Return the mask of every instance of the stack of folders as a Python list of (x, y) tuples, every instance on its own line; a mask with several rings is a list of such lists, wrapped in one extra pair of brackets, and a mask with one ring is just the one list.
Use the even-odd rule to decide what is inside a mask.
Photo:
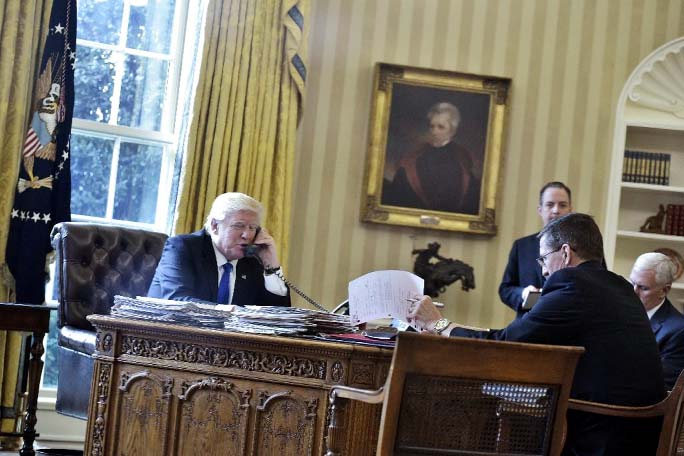
[(304, 309), (283, 307), (235, 306), (224, 306), (218, 307), (210, 303), (184, 302), (141, 297), (135, 298), (115, 296), (111, 314), (120, 317), (209, 328), (248, 333), (274, 335), (303, 335), (307, 334), (353, 332), (356, 328), (351, 324), (349, 316), (327, 313)]

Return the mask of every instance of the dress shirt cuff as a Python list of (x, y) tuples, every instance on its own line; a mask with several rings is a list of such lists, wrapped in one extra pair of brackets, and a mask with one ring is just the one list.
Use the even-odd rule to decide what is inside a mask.
[(264, 282), (266, 290), (273, 294), (280, 296), (287, 296), (287, 287), (283, 280), (275, 274), (264, 275)]

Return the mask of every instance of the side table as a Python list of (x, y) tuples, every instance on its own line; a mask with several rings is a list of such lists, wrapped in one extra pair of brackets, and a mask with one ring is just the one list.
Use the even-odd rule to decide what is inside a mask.
[(44, 363), (41, 359), (44, 352), (43, 338), (49, 329), (50, 312), (57, 309), (57, 306), (9, 303), (0, 303), (0, 330), (24, 331), (33, 333), (30, 354), (28, 381), (28, 399), (25, 423), (23, 433), (23, 445), (19, 453), (22, 456), (35, 456), (33, 445), (36, 435), (35, 426), (37, 421), (36, 414), (41, 375)]

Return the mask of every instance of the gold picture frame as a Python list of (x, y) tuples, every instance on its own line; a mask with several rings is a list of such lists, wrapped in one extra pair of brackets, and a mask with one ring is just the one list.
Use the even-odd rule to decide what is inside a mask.
[(365, 192), (362, 208), (362, 220), (368, 222), (490, 235), (496, 234), (496, 208), (498, 184), (502, 161), (504, 135), (510, 79), (382, 63), (377, 63), (375, 68), (368, 151), (364, 184)]

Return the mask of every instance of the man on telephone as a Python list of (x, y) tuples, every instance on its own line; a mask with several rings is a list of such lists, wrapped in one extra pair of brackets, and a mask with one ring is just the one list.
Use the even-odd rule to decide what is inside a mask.
[(165, 245), (162, 256), (148, 292), (148, 297), (192, 301), (205, 301), (222, 304), (284, 306), (290, 306), (289, 289), (276, 272), (280, 270), (275, 241), (260, 225), (263, 209), (261, 203), (247, 195), (235, 192), (220, 194), (214, 201), (203, 229), (193, 233), (169, 237)]

